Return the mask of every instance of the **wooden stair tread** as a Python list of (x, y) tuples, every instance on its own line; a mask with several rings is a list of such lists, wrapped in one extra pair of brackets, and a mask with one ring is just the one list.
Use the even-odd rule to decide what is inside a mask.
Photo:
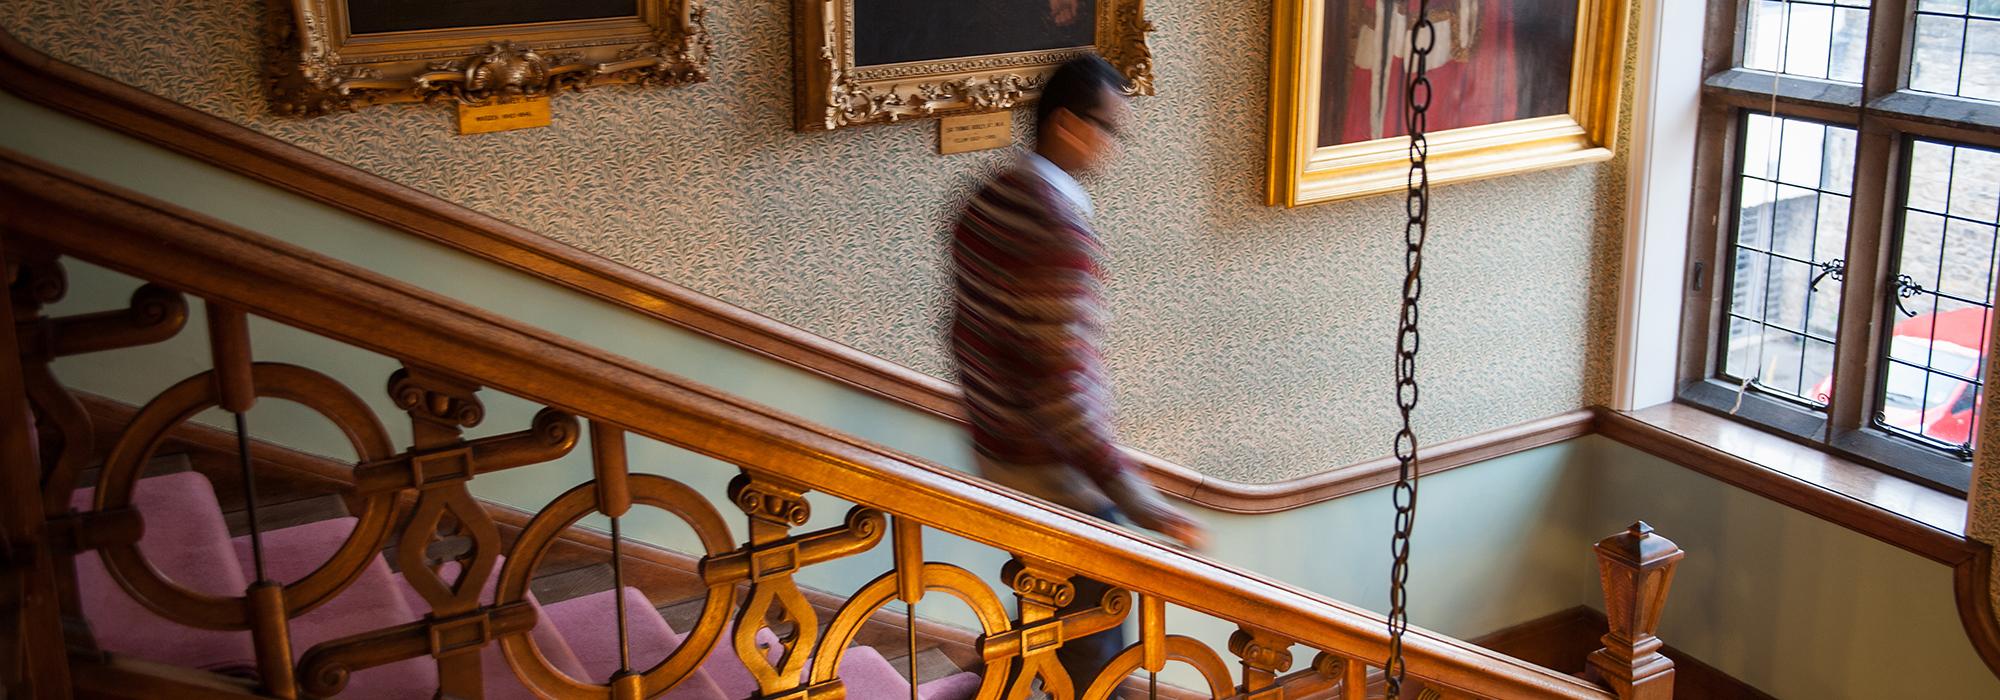
[[(907, 680), (912, 680), (919, 684), (966, 671), (935, 647), (926, 649), (921, 649), (916, 653), (917, 669), (917, 676), (914, 680), (909, 677), (909, 655), (905, 654), (888, 658), (889, 663)], [(888, 651), (877, 646), (878, 651)]]
[(612, 567), (607, 563), (599, 563), (558, 572), (537, 572), (530, 582), (530, 589), (544, 606), (588, 595), (613, 590), (614, 579)]
[[(269, 532), (307, 524), (350, 516), (345, 500), (334, 493), (285, 502), (268, 504), (260, 503), (258, 508), (259, 526), (262, 531)], [(249, 513), (247, 509), (224, 512), (224, 519), (233, 538), (249, 534)]]

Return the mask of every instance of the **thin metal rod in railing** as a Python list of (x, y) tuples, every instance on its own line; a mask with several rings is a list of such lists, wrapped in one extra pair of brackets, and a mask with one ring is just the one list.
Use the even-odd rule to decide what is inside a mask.
[(262, 582), (267, 580), (264, 551), (261, 539), (261, 530), (258, 518), (257, 492), (246, 415), (237, 411), (234, 416), (247, 518), (251, 541), (256, 581)]
[(619, 517), (611, 517), (611, 560), (616, 594), (612, 596), (616, 609), (616, 616), (620, 662), (620, 674), (628, 674), (632, 672), (627, 615), (624, 602), (621, 547), (622, 537)]
[(905, 604), (907, 639), (907, 666), (911, 700), (921, 700), (918, 690), (919, 678), (918, 671), (917, 650), (916, 646), (917, 642), (915, 603)]

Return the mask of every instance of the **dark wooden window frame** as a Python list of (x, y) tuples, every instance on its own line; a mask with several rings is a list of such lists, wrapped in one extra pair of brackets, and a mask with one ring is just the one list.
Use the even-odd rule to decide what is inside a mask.
[[(1689, 240), (1677, 400), (1960, 496), (1969, 490), (1970, 465), (1944, 453), (1886, 433), (1871, 425), (1881, 389), (1882, 348), (1887, 339), (1891, 285), (1910, 139), (1925, 138), (2000, 149), (2000, 104), (1907, 90), (1914, 0), (1874, 0), (1869, 15), (1866, 61), (1862, 86), (1738, 68), (1751, 0), (1709, 0), (1705, 25), (1702, 89)], [(1759, 392), (1746, 392), (1718, 378), (1729, 281), (1725, 265), (1736, 218), (1734, 202), (1740, 124), (1744, 114), (1774, 111), (1776, 115), (1856, 129), (1857, 139), (1845, 270), (1834, 358), (1834, 387), (1824, 412)]]

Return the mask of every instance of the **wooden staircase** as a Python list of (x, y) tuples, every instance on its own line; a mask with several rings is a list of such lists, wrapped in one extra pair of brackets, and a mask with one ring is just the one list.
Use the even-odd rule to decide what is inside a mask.
[[(0, 444), (6, 559), (0, 601), (8, 629), (7, 697), (329, 697), (388, 667), (428, 669), (438, 694), (471, 699), (513, 691), (554, 698), (678, 697), (739, 666), (755, 698), (902, 697), (914, 689), (867, 679), (863, 661), (902, 657), (918, 666), (976, 668), (979, 700), (1028, 698), (1037, 684), (1054, 698), (1111, 698), (1130, 679), (1185, 665), (1205, 698), (1370, 697), (1388, 641), (1381, 615), (1246, 573), (626, 360), (155, 201), (0, 151), (0, 245), (12, 296), (0, 333), (13, 352), (0, 368)], [(1671, 695), (1673, 669), (1652, 633), (1679, 553), (1667, 540), (1638, 527), (1599, 543), (1611, 633), (1591, 659), (1592, 678), (1579, 679), (1416, 628), (1404, 638), (1407, 672), (1431, 693), (1458, 698), (1662, 698)], [(214, 500), (216, 537), (251, 534), (248, 569), (231, 553), (237, 579), (163, 576), (144, 540), (195, 521), (144, 511), (150, 465), (176, 441), (212, 448), (182, 451)], [(51, 371), (57, 359), (155, 345), (185, 333), (207, 337), (208, 365), (112, 421), (97, 415)], [(168, 665), (104, 650), (123, 630), (80, 605), (89, 592), (120, 595), (190, 632), (247, 639), (253, 675)], [(309, 367), (260, 361), (250, 316), (395, 361), (386, 394), (411, 428), (399, 445), (357, 390)], [(214, 407), (239, 416), (270, 399), (299, 403), (331, 421), (353, 447), (352, 463), (315, 462), (253, 440), (249, 431), (188, 428), (190, 419)], [(966, 603), (980, 623), (965, 646), (917, 644), (884, 608), (946, 595)], [(129, 306), (55, 318), (44, 310), (65, 295), (68, 259), (142, 279)], [(723, 493), (703, 494), (672, 476), (631, 470), (626, 449), (644, 441), (728, 464), (739, 472)], [(1069, 678), (1054, 656), (1064, 642), (1134, 619), (1139, 638), (1095, 678)], [(382, 575), (406, 581), (408, 621), (372, 620), (325, 640), (312, 616), (382, 593)], [(470, 489), (474, 478), (508, 470), (537, 470), (553, 483), (546, 504), (527, 513), (483, 506)], [(819, 596), (794, 580), (797, 572), (879, 548), (890, 553), (890, 568), (841, 597)], [(666, 511), (694, 530), (700, 550), (679, 556), (621, 536), (619, 522), (634, 507)], [(953, 534), (1011, 557), (1004, 571), (974, 571), (926, 558), (925, 530)], [(344, 512), (342, 537), (314, 539), (330, 552), (303, 558), (280, 546), (290, 534)], [(573, 640), (553, 607), (602, 595), (606, 614)], [(1168, 634), (1172, 619), (1219, 618), (1238, 629), (1226, 643)], [(541, 408), (517, 425), (486, 426), (486, 398), (500, 394)], [(1118, 587), (1095, 605), (1067, 612), (1079, 572)], [(812, 530), (810, 491), (853, 505), (838, 524)], [(547, 634), (561, 634), (585, 669), (564, 660)], [(738, 538), (718, 511), (718, 502), (748, 525)], [(645, 630), (663, 628), (680, 639), (648, 647)], [(574, 526), (591, 515), (609, 517), (609, 533)], [(71, 507), (77, 488), (94, 488), (86, 508)], [(544, 464), (587, 467), (588, 479)]]

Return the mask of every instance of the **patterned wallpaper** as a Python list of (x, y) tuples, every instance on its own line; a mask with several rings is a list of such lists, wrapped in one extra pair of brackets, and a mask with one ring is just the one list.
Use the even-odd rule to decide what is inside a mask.
[[(789, 3), (769, 0), (709, 0), (717, 56), (711, 83), (684, 89), (603, 89), (557, 98), (550, 128), (460, 138), (445, 107), (397, 106), (303, 121), (268, 116), (256, 80), (262, 0), (9, 0), (0, 3), (0, 24), (29, 44), (60, 58), (923, 372), (946, 376), (944, 231), (959, 202), (1002, 154), (937, 157), (929, 121), (804, 135), (789, 130)], [(1394, 420), (1390, 362), (1401, 268), (1400, 200), (1389, 196), (1287, 211), (1261, 205), (1270, 2), (1262, 0), (1177, 0), (1149, 3), (1159, 96), (1138, 102), (1139, 123), (1118, 168), (1091, 183), (1110, 254), (1111, 362), (1126, 442), (1216, 477), (1252, 482), (1280, 481), (1387, 454)], [(1420, 436), (1435, 443), (1608, 400), (1624, 188), (1621, 162), (1437, 189), (1425, 293)]]

